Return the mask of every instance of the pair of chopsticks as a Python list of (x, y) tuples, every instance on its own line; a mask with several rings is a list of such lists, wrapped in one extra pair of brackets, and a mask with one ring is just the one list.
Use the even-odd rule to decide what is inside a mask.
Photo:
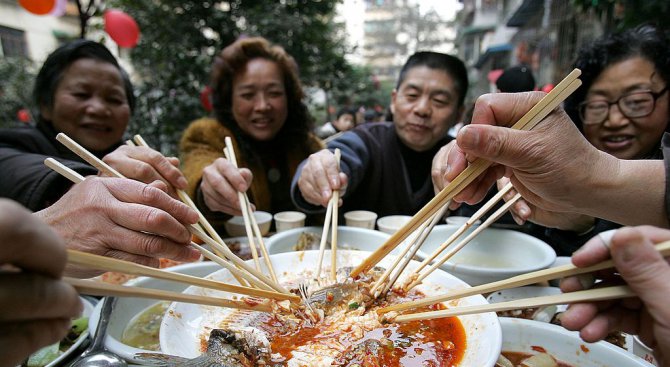
[[(277, 284), (277, 278), (269, 255), (266, 248), (263, 237), (261, 233), (253, 211), (251, 209), (251, 204), (247, 194), (238, 191), (238, 198), (243, 216), (247, 237), (254, 262), (257, 270), (261, 271), (260, 262), (258, 258), (258, 253), (256, 247), (256, 243), (258, 243), (265, 261), (265, 263), (270, 273), (272, 280)], [(227, 160), (237, 168), (238, 168), (237, 160), (233, 146), (232, 139), (229, 137), (225, 137), (225, 143), (224, 154)]]
[[(216, 262), (220, 265), (227, 269), (238, 279), (244, 279), (250, 284), (258, 288), (268, 290), (273, 290), (288, 295), (291, 300), (298, 301), (299, 297), (293, 295), (271, 280), (245, 263), (229, 250), (224, 241), (218, 236), (209, 223), (205, 220), (201, 213), (183, 191), (179, 190), (178, 192), (184, 201), (198, 212), (202, 222), (217, 237), (217, 241), (211, 238), (203, 232), (199, 225), (189, 225), (189, 230), (213, 248), (226, 255), (227, 260), (222, 258), (207, 250), (201, 246), (192, 242), (191, 245), (200, 251), (205, 257)], [(56, 139), (62, 143), (90, 164), (109, 175), (117, 177), (123, 177), (121, 174), (96, 157), (64, 134), (60, 133)], [(84, 180), (84, 177), (60, 163), (52, 158), (45, 159), (45, 164), (76, 184)], [(136, 138), (140, 145), (147, 145), (138, 135)], [(269, 298), (277, 299), (276, 295)]]
[[(414, 231), (431, 217), (450, 200), (464, 189), (488, 168), (493, 163), (480, 158), (474, 161), (417, 213), (400, 229), (394, 234), (379, 248), (352, 271), (351, 276), (355, 277), (373, 267), (394, 249)], [(581, 82), (578, 78), (581, 73), (578, 69), (575, 69), (565, 78), (548, 94), (543, 98), (520, 119), (512, 128), (520, 130), (529, 130), (533, 128), (557, 107), (580, 86)]]
[[(395, 322), (401, 322), (488, 312), (493, 312), (552, 305), (586, 302), (635, 297), (634, 293), (626, 286), (614, 286), (554, 295), (477, 306), (457, 307), (452, 309), (400, 315), (391, 320)], [(609, 260), (587, 267), (579, 268), (572, 264), (538, 271), (474, 287), (458, 290), (445, 295), (428, 297), (420, 300), (394, 305), (377, 310), (378, 315), (390, 312), (398, 312), (474, 295), (499, 291), (505, 289), (523, 286), (549, 280), (593, 272), (614, 267), (613, 260)], [(656, 249), (664, 256), (670, 256), (670, 240), (656, 245)]]
[(502, 189), (460, 227), (443, 243), (414, 270), (416, 276), (408, 277), (406, 284), (402, 286), (406, 290), (412, 289), (419, 284), (428, 276), (453, 256), (479, 234), (487, 228), (498, 219), (513, 205), (522, 197), (518, 193), (487, 218), (485, 222), (480, 225), (466, 237), (448, 251), (425, 271), (421, 272), (426, 266), (438, 256), (468, 230), (506, 194), (513, 189), (512, 183), (509, 183)]
[[(278, 284), (247, 264), (230, 250), (223, 240), (215, 241), (209, 236), (197, 225), (189, 225), (188, 228), (190, 232), (198, 237), (213, 248), (226, 256), (227, 261), (220, 257), (213, 254), (202, 247), (192, 242), (191, 245), (200, 251), (207, 258), (218, 263), (230, 271), (237, 277), (245, 279), (249, 284), (260, 288), (271, 289), (282, 293), (289, 294), (289, 292)], [(89, 152), (80, 145), (63, 133), (59, 133), (56, 138), (60, 142), (87, 162), (102, 172), (113, 177), (125, 178), (123, 175)], [(70, 170), (53, 159), (50, 166), (45, 160), (45, 164), (58, 172)], [(71, 173), (64, 177), (71, 179), (75, 183), (83, 182), (83, 177), (70, 169)], [(200, 213), (196, 206), (189, 200), (184, 202), (193, 208), (196, 212)], [(146, 146), (142, 139), (136, 139), (137, 144)], [(205, 218), (199, 214), (200, 218)]]
[(431, 219), (430, 222), (424, 222), (415, 233), (415, 237), (410, 241), (403, 252), (398, 256), (393, 264), (388, 268), (371, 288), (370, 293), (376, 298), (390, 290), (416, 253), (423, 244), (434, 227), (441, 219), (448, 208), (448, 205), (444, 205)]
[[(316, 279), (319, 279), (321, 272), (328, 232), (330, 229), (331, 233), (331, 271), (330, 278), (332, 281), (336, 281), (337, 260), (337, 249), (339, 206), (339, 200), (340, 198), (338, 189), (333, 191), (328, 203), (324, 221), (324, 225), (321, 237), (319, 249), (319, 254), (317, 264)], [(340, 168), (341, 152), (339, 148), (336, 148), (334, 153), (338, 172)]]
[[(226, 246), (223, 240), (202, 213), (184, 190), (177, 190), (177, 194), (182, 201), (197, 212), (199, 219), (198, 224), (217, 242), (223, 246)], [(129, 140), (125, 143), (130, 146), (136, 146), (149, 147), (146, 141), (138, 134), (134, 136), (134, 140)], [(251, 284), (242, 277), (236, 273), (233, 273), (233, 275), (240, 285), (247, 286)], [(212, 247), (213, 251), (216, 253), (217, 257), (225, 257), (225, 255), (215, 247)], [(206, 258), (213, 260), (220, 264), (219, 259), (215, 260), (210, 257)], [(238, 266), (236, 266), (237, 269), (242, 269)]]

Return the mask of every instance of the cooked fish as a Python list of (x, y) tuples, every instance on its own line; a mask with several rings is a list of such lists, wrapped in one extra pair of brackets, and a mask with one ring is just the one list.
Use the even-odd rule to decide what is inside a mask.
[(153, 353), (140, 353), (135, 355), (136, 358), (149, 365), (155, 366), (176, 367), (248, 367), (255, 366), (255, 362), (263, 353), (269, 353), (269, 343), (266, 337), (259, 331), (253, 328), (241, 328), (237, 330), (231, 330), (215, 329), (211, 331), (207, 347), (207, 352), (201, 356), (191, 359), (163, 354)]

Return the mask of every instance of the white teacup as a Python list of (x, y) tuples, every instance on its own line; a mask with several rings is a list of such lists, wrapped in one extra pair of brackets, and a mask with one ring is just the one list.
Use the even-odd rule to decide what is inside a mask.
[(375, 222), (377, 218), (377, 214), (373, 212), (369, 211), (361, 210), (356, 210), (354, 211), (350, 211), (344, 214), (345, 222), (346, 226), (366, 228), (369, 229), (374, 229), (375, 225)]
[(305, 223), (306, 216), (304, 213), (296, 211), (285, 211), (274, 214), (274, 218), (277, 232), (281, 232), (287, 230), (295, 228), (304, 227)]

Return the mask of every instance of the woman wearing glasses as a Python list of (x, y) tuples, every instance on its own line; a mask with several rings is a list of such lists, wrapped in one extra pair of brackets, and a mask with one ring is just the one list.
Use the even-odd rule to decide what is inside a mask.
[[(644, 25), (621, 33), (604, 36), (581, 48), (574, 66), (582, 71), (581, 79), (583, 84), (565, 103), (565, 110), (589, 142), (598, 149), (621, 159), (664, 159), (660, 148), (663, 134), (669, 130), (670, 110), (668, 86), (670, 79), (670, 43), (664, 32), (652, 26)], [(529, 220), (547, 227), (546, 237), (559, 255), (569, 256), (595, 234), (620, 227), (619, 224), (583, 215), (542, 211), (530, 206), (523, 200), (513, 206), (512, 212), (517, 222), (522, 223)]]

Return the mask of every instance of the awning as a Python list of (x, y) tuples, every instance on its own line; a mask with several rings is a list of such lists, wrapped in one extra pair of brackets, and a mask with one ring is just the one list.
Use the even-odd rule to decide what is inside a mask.
[(487, 32), (495, 29), (495, 25), (481, 25), (477, 26), (472, 26), (464, 27), (461, 33), (462, 35), (466, 35), (470, 34)]
[(525, 25), (527, 21), (544, 8), (544, 0), (524, 0), (523, 2), (510, 18), (506, 25), (509, 27), (521, 27)]
[(477, 61), (475, 65), (476, 68), (481, 68), (486, 62), (489, 57), (496, 53), (511, 51), (515, 47), (511, 44), (507, 43), (506, 44), (502, 44), (489, 47), (485, 52)]

